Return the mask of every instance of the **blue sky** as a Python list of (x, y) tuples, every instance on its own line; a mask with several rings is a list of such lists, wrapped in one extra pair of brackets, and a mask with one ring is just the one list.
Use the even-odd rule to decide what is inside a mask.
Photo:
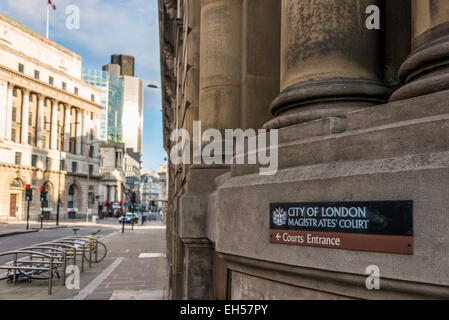
[[(160, 164), (165, 163), (166, 154), (163, 148), (161, 104), (161, 90), (147, 88), (148, 83), (160, 86), (159, 40), (158, 21), (158, 7), (157, 0), (52, 0), (57, 7), (56, 11), (51, 10), (50, 23), (50, 39), (64, 46), (82, 56), (83, 60), (83, 68), (101, 69), (102, 65), (109, 63), (111, 54), (128, 54), (136, 57), (136, 76), (144, 80), (144, 109), (143, 150), (143, 169), (148, 170), (152, 169), (157, 171)], [(47, 0), (1, 0), (0, 5), (0, 12), (12, 18), (30, 28), (45, 35), (46, 23), (46, 8)], [(80, 10), (80, 30), (71, 30), (66, 27), (66, 8), (70, 5), (77, 5)]]

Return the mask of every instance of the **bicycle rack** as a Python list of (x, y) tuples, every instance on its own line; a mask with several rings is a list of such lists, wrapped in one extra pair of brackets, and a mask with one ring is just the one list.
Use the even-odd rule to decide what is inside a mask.
[[(43, 253), (30, 250), (18, 250), (9, 252), (0, 253), (0, 257), (3, 256), (14, 255), (14, 260), (10, 261), (13, 265), (0, 265), (0, 269), (7, 270), (14, 270), (13, 283), (16, 284), (17, 280), (17, 271), (23, 270), (36, 271), (48, 271), (49, 275), (48, 294), (51, 295), (52, 291), (53, 275), (54, 259), (53, 261), (54, 256), (50, 254)], [(17, 263), (21, 263), (25, 264), (36, 263), (36, 261), (23, 260), (25, 257), (19, 259), (19, 255), (38, 256), (45, 259), (45, 258), (49, 259), (48, 264), (49, 262), (49, 267), (36, 267), (18, 266)], [(48, 261), (43, 261), (44, 263)]]
[[(48, 294), (52, 295), (53, 277), (55, 267), (59, 278), (58, 268), (63, 267), (63, 281), (65, 285), (67, 261), (72, 260), (75, 266), (77, 263), (77, 256), (81, 256), (81, 272), (84, 272), (84, 260), (87, 260), (86, 249), (89, 250), (89, 268), (92, 264), (92, 254), (95, 249), (95, 262), (98, 262), (98, 240), (92, 235), (86, 236), (74, 236), (38, 244), (28, 247), (4, 253), (0, 253), (0, 257), (10, 255), (14, 256), (14, 259), (0, 266), (0, 270), (7, 270), (5, 279), (12, 277), (13, 283), (16, 284), (18, 276), (27, 277), (29, 280), (34, 278), (22, 271), (41, 272), (48, 272), (49, 275)], [(10, 270), (14, 272), (12, 276), (9, 275)], [(36, 263), (41, 264), (36, 267)]]

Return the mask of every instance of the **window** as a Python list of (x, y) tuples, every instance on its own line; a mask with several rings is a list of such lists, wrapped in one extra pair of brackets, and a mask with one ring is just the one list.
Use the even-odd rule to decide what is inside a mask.
[(52, 160), (51, 158), (47, 157), (46, 160), (46, 167), (45, 165), (46, 170), (51, 170)]
[(77, 171), (77, 166), (78, 168), (77, 163), (78, 162), (73, 161), (72, 164), (72, 173), (76, 173)]
[(49, 83), (50, 85), (54, 85), (54, 78), (51, 76), (49, 76)]
[(39, 79), (40, 77), (40, 72), (36, 70), (34, 72), (34, 77), (35, 79)]
[(94, 170), (94, 166), (93, 165), (89, 165), (89, 175), (93, 175)]
[(32, 122), (33, 116), (32, 112), (29, 112), (28, 119), (29, 126), (32, 126), (33, 124), (33, 120)]
[(11, 140), (14, 142), (16, 142), (16, 131), (17, 130), (13, 129), (11, 131)]
[(65, 160), (62, 159), (60, 162), (60, 170), (65, 170)]
[(91, 146), (89, 148), (89, 157), (92, 158), (94, 157), (94, 148), (95, 147)]
[(21, 154), (20, 152), (16, 152), (15, 155), (15, 164), (17, 165), (21, 165)]
[(17, 114), (17, 110), (14, 106), (12, 109), (12, 121), (16, 121)]
[(62, 88), (63, 90), (67, 90), (67, 86), (66, 82), (62, 82)]
[(92, 111), (90, 114), (90, 119), (93, 120), (94, 120), (94, 115)]
[(37, 167), (37, 160), (38, 156), (36, 155), (32, 155), (31, 164), (32, 167)]
[(13, 91), (13, 97), (17, 97), (17, 88), (14, 88)]
[(79, 90), (76, 86), (74, 89), (74, 94), (77, 95), (79, 94)]
[(47, 118), (48, 117), (44, 116), (44, 130), (47, 130)]
[(46, 136), (43, 136), (42, 139), (42, 148), (45, 149), (46, 147)]
[(24, 65), (20, 63), (19, 63), (18, 67), (18, 71), (22, 73), (24, 73)]
[(90, 139), (91, 141), (94, 140), (94, 129), (90, 129)]
[(32, 102), (33, 102), (33, 96), (31, 93), (29, 96), (29, 101)]
[(28, 137), (28, 144), (31, 145), (32, 143), (32, 136), (29, 132)]
[(95, 102), (95, 95), (92, 94), (91, 97), (91, 101), (94, 102)]

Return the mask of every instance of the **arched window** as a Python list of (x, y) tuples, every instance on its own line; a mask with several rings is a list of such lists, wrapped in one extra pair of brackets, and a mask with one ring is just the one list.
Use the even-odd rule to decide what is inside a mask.
[(45, 208), (49, 208), (51, 206), (49, 205), (51, 202), (52, 186), (50, 182), (46, 181), (42, 186), (47, 192), (47, 201), (43, 203), (43, 207)]
[(18, 189), (18, 188), (22, 188), (23, 186), (23, 184), (21, 180), (17, 178), (15, 179), (11, 182), (10, 187)]

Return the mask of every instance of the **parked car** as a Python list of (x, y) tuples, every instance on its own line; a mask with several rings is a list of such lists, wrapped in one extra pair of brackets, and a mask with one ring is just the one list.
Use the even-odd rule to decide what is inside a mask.
[(119, 223), (122, 223), (124, 218), (125, 223), (132, 223), (133, 216), (134, 218), (134, 223), (138, 223), (139, 219), (138, 215), (131, 213), (126, 213), (125, 216), (121, 216), (119, 219)]

